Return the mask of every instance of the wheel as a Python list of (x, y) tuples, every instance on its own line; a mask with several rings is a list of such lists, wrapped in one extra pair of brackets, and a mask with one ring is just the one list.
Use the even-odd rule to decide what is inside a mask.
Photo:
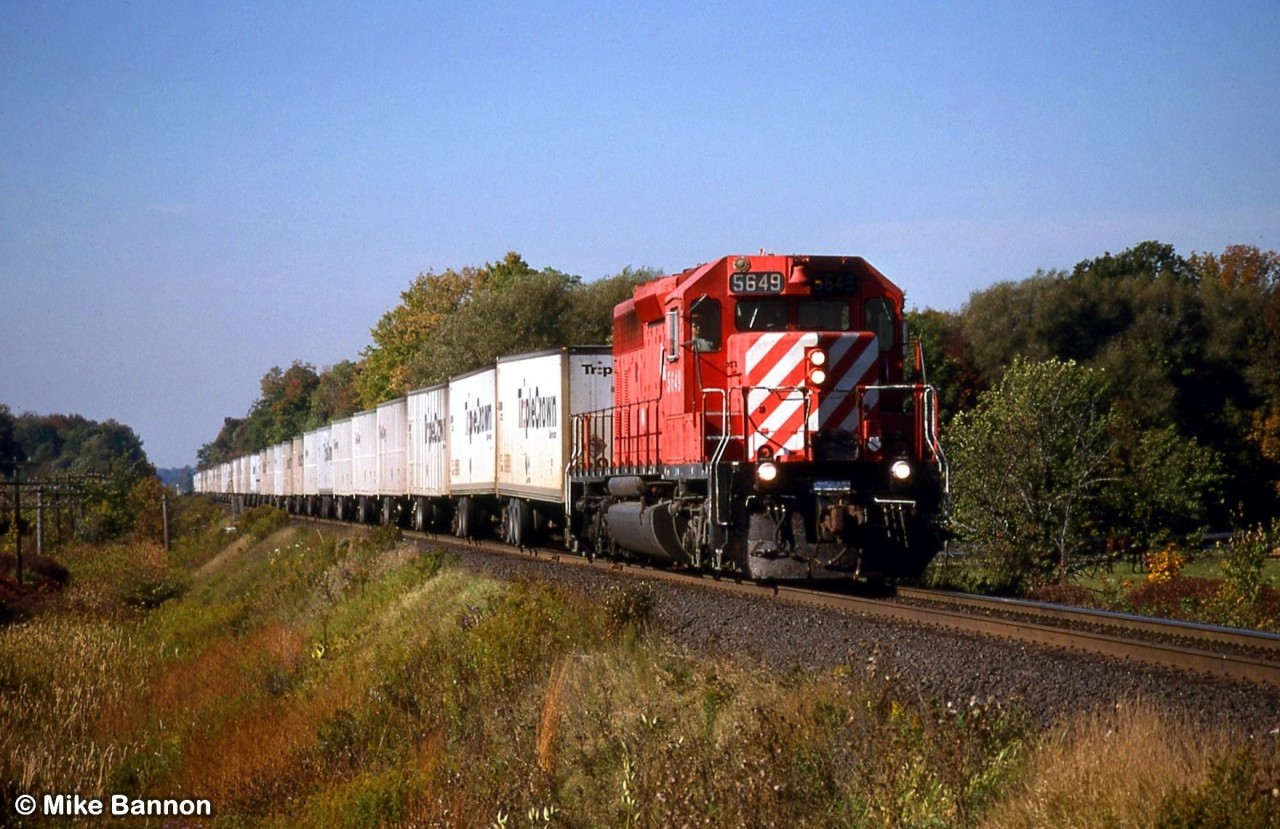
[(458, 499), (452, 524), (453, 532), (456, 537), (466, 539), (472, 537), (475, 531), (475, 508), (473, 500), (469, 497), (463, 497)]
[(503, 523), (504, 539), (507, 543), (520, 549), (527, 547), (532, 541), (533, 529), (532, 510), (527, 501), (512, 498), (508, 500), (503, 515)]
[(428, 505), (426, 498), (419, 497), (414, 499), (413, 520), (413, 529), (418, 532), (422, 532), (426, 530), (429, 524), (427, 516)]
[(388, 496), (383, 498), (382, 502), (381, 521), (382, 525), (388, 526), (396, 523), (396, 516), (395, 501), (392, 497)]

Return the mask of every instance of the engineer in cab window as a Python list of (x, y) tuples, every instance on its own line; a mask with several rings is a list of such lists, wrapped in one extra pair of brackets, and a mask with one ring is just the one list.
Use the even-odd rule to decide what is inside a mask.
[(691, 330), (691, 344), (695, 352), (715, 352), (720, 350), (721, 328), (721, 310), (719, 301), (704, 298), (696, 303), (690, 314)]

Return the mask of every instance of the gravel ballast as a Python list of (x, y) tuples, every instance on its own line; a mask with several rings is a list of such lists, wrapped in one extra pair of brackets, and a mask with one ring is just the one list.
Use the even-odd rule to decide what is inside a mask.
[[(1256, 739), (1280, 739), (1280, 689), (1155, 668), (1106, 657), (1041, 648), (766, 598), (651, 580), (655, 600), (654, 615), (657, 631), (676, 648), (703, 655), (748, 658), (777, 672), (846, 670), (893, 686), (905, 698), (915, 697), (927, 704), (956, 707), (977, 703), (1020, 708), (1044, 726), (1077, 712), (1110, 708), (1140, 701), (1203, 726), (1223, 726)], [(531, 577), (551, 581), (596, 597), (615, 587), (625, 588), (644, 578), (633, 571), (619, 572), (601, 561), (590, 567), (557, 565), (545, 557), (539, 560), (453, 547), (461, 566), (504, 579)]]

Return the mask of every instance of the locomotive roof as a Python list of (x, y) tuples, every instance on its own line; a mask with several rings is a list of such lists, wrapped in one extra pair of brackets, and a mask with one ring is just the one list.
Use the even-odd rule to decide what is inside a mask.
[(730, 254), (714, 261), (702, 264), (673, 275), (661, 277), (637, 287), (632, 297), (615, 307), (614, 314), (615, 318), (634, 312), (642, 321), (649, 322), (660, 318), (667, 300), (698, 284), (702, 276), (720, 270), (727, 276), (741, 262), (746, 261), (746, 267), (755, 270), (779, 271), (791, 277), (797, 274), (803, 279), (808, 274), (852, 273), (862, 281), (872, 281), (878, 286), (878, 293), (889, 295), (902, 302), (902, 291), (865, 259), (858, 256), (816, 255), (784, 255), (766, 254), (748, 255)]
[(500, 364), (540, 357), (562, 354), (568, 355), (581, 354), (612, 354), (612, 347), (607, 345), (583, 345), (579, 346), (566, 346), (550, 348), (537, 351), (502, 356), (495, 361)]

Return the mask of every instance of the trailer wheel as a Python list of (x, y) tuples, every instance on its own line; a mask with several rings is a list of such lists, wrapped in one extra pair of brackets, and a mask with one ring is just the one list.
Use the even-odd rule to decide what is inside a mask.
[(508, 499), (503, 515), (504, 538), (507, 543), (522, 550), (529, 545), (532, 539), (533, 531), (532, 511), (527, 501), (516, 498)]
[(465, 539), (471, 538), (475, 531), (475, 507), (472, 497), (463, 497), (458, 499), (453, 521), (454, 536)]

